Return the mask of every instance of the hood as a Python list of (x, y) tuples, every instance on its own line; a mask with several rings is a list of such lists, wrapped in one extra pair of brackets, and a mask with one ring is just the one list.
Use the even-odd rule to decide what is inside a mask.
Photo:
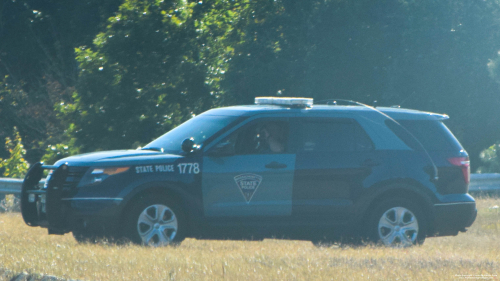
[(179, 158), (184, 157), (179, 155), (167, 154), (160, 152), (148, 150), (115, 150), (111, 151), (105, 151), (81, 154), (61, 159), (54, 164), (56, 167), (66, 163), (72, 166), (105, 166), (128, 165), (135, 165), (145, 163), (162, 163), (171, 162)]

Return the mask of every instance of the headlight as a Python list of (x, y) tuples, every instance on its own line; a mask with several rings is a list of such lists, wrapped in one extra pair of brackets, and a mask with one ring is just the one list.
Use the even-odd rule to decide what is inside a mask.
[(79, 187), (96, 184), (100, 183), (109, 177), (115, 175), (126, 172), (131, 168), (129, 167), (100, 167), (98, 168), (91, 168), (85, 175), (80, 182), (78, 186)]
[(55, 170), (49, 170), (48, 174), (45, 180), (45, 182), (43, 188), (46, 189), (48, 188), (48, 182), (49, 182), (52, 175), (54, 171)]

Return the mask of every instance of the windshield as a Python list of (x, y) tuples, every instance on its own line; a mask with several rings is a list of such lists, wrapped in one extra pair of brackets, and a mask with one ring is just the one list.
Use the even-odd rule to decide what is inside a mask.
[(193, 118), (183, 123), (177, 127), (171, 130), (147, 145), (143, 149), (164, 150), (162, 151), (169, 153), (178, 153), (182, 152), (181, 144), (184, 139), (193, 138), (195, 143), (198, 145), (202, 145), (206, 140), (236, 120), (239, 117), (231, 116), (221, 116), (201, 115)]

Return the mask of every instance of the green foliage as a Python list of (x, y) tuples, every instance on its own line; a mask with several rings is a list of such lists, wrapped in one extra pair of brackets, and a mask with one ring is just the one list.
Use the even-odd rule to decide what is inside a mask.
[(13, 178), (23, 178), (27, 171), (29, 166), (27, 162), (24, 158), (24, 156), (26, 153), (22, 144), (22, 140), (16, 127), (14, 128), (14, 132), (15, 138), (13, 142), (8, 136), (6, 139), (5, 145), (7, 149), (10, 154), (10, 157), (6, 159), (0, 159), (0, 169), (3, 169), (3, 176)]
[[(43, 104), (37, 103), (37, 101), (30, 98), (28, 93), (23, 88), (24, 83), (16, 84), (10, 76), (5, 76), (0, 82), (0, 118), (2, 121), (0, 124), (0, 138), (10, 137), (15, 138), (12, 134), (12, 127), (16, 127), (19, 133), (23, 138), (24, 142), (31, 145), (37, 138), (44, 138), (47, 127), (45, 121), (53, 114), (47, 111)], [(0, 157), (9, 157), (10, 153), (2, 147), (0, 150)]]
[(74, 141), (72, 141), (69, 145), (63, 144), (48, 145), (47, 149), (46, 147), (45, 153), (41, 160), (41, 162), (47, 163), (48, 164), (52, 164), (61, 159), (70, 156), (75, 155), (79, 153), (79, 149), (74, 149), (72, 145), (74, 145)]
[(241, 39), (231, 46), (235, 51), (222, 83), (223, 90), (232, 94), (234, 104), (251, 103), (254, 97), (264, 95), (305, 96), (321, 99), (352, 99), (370, 104), (377, 99), (379, 105), (401, 105), (405, 107), (448, 114), (452, 118), (446, 123), (458, 137), (471, 156), (472, 165), (479, 163), (479, 152), (500, 137), (498, 111), (500, 100), (497, 84), (489, 77), (487, 64), (490, 59), (497, 57), (500, 19), (500, 1), (407, 1), (393, 0), (373, 1), (367, 0), (353, 1), (321, 0), (303, 1), (264, 1), (262, 6), (251, 6), (242, 13), (242, 19), (237, 25)]
[(144, 144), (193, 116), (218, 104), (224, 94), (219, 85), (225, 71), (232, 48), (226, 48), (225, 42), (232, 29), (231, 25), (238, 17), (239, 6), (233, 2), (223, 1), (182, 1), (126, 0), (120, 7), (118, 13), (109, 19), (105, 30), (96, 36), (92, 46), (82, 46), (76, 49), (76, 58), (80, 65), (79, 82), (71, 101), (58, 106), (61, 117), (73, 126), (77, 143), (87, 151), (103, 149), (131, 148), (132, 144)]
[[(380, 105), (400, 104), (405, 107), (447, 113), (452, 117), (447, 123), (470, 154), (472, 165), (479, 162), (479, 152), (500, 137), (500, 120), (497, 115), (500, 98), (498, 94), (499, 71), (500, 1), (432, 0), (413, 1), (401, 0), (307, 0), (99, 0), (77, 1), (51, 0), (15, 0), (0, 6), (0, 77), (9, 76), (0, 86), (0, 138), (10, 136), (11, 128), (16, 125), (28, 150), (27, 157), (34, 163), (45, 152), (47, 162), (54, 161), (62, 155), (104, 149), (131, 148), (146, 143), (194, 115), (216, 106), (252, 103), (254, 97), (263, 95), (308, 96), (316, 99), (343, 98), (369, 103), (376, 99)], [(7, 157), (7, 152), (0, 151), (0, 157)]]
[(63, 158), (70, 156), (75, 155), (80, 153), (81, 149), (76, 143), (76, 139), (72, 136), (74, 133), (74, 126), (72, 123), (67, 130), (65, 130), (63, 135), (61, 136), (50, 138), (46, 141), (49, 143), (56, 143), (47, 145), (46, 149), (41, 161), (50, 165)]
[(500, 143), (498, 142), (484, 150), (480, 153), (480, 158), (483, 164), (483, 165), (478, 168), (477, 173), (500, 173)]
[[(100, 28), (108, 17), (115, 12), (122, 0), (96, 0), (76, 1), (54, 0), (7, 0), (0, 3), (0, 81), (0, 95), (4, 98), (0, 104), (0, 139), (11, 136), (11, 132), (13, 125), (17, 127), (27, 150), (26, 159), (32, 163), (39, 161), (43, 154), (47, 138), (57, 138), (62, 135), (65, 128), (56, 117), (53, 106), (65, 100), (69, 97), (76, 82), (78, 70), (75, 63), (74, 48), (86, 44), (90, 44)], [(7, 157), (8, 153), (1, 148), (0, 157)], [(8, 75), (6, 79), (2, 78)]]

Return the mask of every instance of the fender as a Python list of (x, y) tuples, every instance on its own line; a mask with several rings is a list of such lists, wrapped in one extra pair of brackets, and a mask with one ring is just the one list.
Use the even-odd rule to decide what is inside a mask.
[(432, 206), (436, 199), (429, 188), (412, 178), (398, 178), (394, 179), (390, 179), (376, 184), (366, 189), (366, 190), (360, 199), (356, 201), (354, 211), (355, 209), (355, 219), (359, 221), (365, 219), (365, 214), (370, 211), (370, 209), (385, 199), (389, 199), (385, 196), (397, 196), (410, 199), (415, 201), (418, 200), (421, 202), (422, 210), (431, 222), (432, 220), (433, 222), (434, 214)]
[(185, 214), (190, 218), (196, 218), (201, 217), (202, 213), (201, 205), (202, 207), (203, 205), (201, 198), (195, 194), (191, 194), (187, 185), (181, 182), (167, 181), (152, 181), (150, 182), (142, 183), (136, 186), (129, 186), (123, 190), (122, 194), (126, 194), (119, 206), (119, 213), (123, 216), (126, 212), (130, 203), (143, 194), (150, 192), (161, 193), (165, 195), (170, 194), (177, 197), (181, 200), (184, 207)]

